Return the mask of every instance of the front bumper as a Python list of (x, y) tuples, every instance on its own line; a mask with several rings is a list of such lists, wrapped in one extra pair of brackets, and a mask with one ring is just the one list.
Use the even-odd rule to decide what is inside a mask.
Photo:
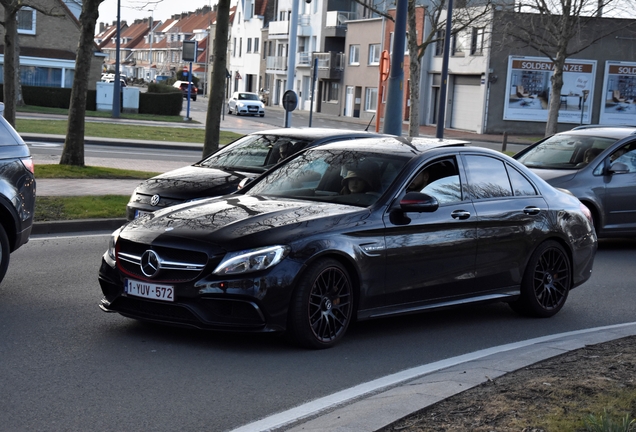
[(123, 280), (125, 276), (115, 267), (115, 263), (105, 254), (102, 260), (98, 278), (104, 296), (99, 305), (102, 310), (108, 312), (116, 312), (126, 317), (147, 321), (206, 330), (257, 332), (284, 331), (286, 327), (287, 313), (292, 291), (291, 285), (284, 285), (284, 280), (290, 280), (289, 272), (293, 267), (297, 272), (301, 268), (294, 263), (252, 278), (219, 280), (209, 277), (204, 277), (194, 282), (172, 284), (175, 288), (175, 302), (167, 302), (131, 296), (124, 292)]

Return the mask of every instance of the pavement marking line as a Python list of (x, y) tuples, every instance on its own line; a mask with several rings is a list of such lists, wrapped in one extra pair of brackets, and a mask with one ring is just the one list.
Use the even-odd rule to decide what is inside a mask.
[(404, 382), (413, 380), (425, 375), (463, 363), (480, 359), (487, 356), (530, 346), (536, 344), (548, 342), (561, 338), (574, 336), (636, 325), (636, 322), (579, 330), (541, 337), (485, 349), (409, 369), (364, 383), (315, 400), (242, 426), (231, 431), (236, 432), (272, 431), (280, 428), (317, 415), (321, 412), (343, 405), (347, 402)]

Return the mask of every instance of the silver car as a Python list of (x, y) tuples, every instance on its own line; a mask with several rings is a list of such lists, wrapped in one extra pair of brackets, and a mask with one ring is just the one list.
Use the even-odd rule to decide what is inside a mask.
[(265, 114), (264, 109), (264, 104), (260, 101), (259, 97), (256, 93), (246, 92), (234, 92), (228, 103), (228, 114), (245, 115), (258, 115), (263, 118)]
[(636, 232), (636, 127), (618, 126), (582, 126), (569, 131), (556, 134), (536, 143), (515, 155), (514, 158), (529, 168), (553, 186), (568, 190), (590, 209), (593, 216), (595, 228), (599, 237), (617, 237), (634, 236)]

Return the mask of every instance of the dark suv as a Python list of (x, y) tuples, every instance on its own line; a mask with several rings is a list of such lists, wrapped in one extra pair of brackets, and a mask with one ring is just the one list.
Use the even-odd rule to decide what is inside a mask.
[(0, 282), (4, 278), (9, 264), (10, 254), (28, 241), (31, 232), (33, 220), (36, 189), (34, 175), (34, 165), (28, 148), (22, 139), (9, 123), (0, 115), (0, 269)]

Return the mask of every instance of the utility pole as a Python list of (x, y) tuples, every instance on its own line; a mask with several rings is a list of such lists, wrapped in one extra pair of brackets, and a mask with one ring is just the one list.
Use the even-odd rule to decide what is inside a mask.
[(436, 133), (436, 138), (442, 139), (444, 135), (445, 121), (445, 114), (447, 102), (448, 74), (450, 43), (450, 39), (452, 28), (453, 0), (448, 0), (447, 15), (444, 41), (443, 64), (442, 62), (441, 80), (439, 106)]
[(112, 118), (120, 118), (120, 101), (121, 97), (120, 92), (121, 85), (120, 84), (120, 48), (121, 26), (120, 12), (121, 10), (120, 4), (120, 0), (117, 0), (117, 18), (116, 41), (115, 68), (115, 74), (113, 92), (113, 97)]
[[(289, 35), (288, 64), (286, 90), (293, 90), (294, 79), (296, 63), (297, 30), (298, 24), (299, 4), (299, 0), (292, 0), (292, 5)], [(285, 119), (285, 127), (291, 127), (291, 111), (287, 111)]]
[(404, 59), (406, 32), (407, 10), (407, 0), (397, 0), (393, 46), (393, 50), (387, 87), (387, 101), (386, 106), (383, 132), (386, 134), (401, 136), (403, 125), (403, 108), (404, 86)]

